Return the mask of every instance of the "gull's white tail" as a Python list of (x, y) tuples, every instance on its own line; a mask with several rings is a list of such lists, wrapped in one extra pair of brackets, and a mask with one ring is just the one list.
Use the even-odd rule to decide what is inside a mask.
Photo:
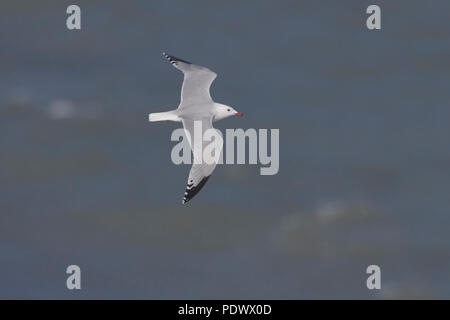
[(174, 111), (167, 111), (169, 112), (165, 112), (151, 113), (149, 115), (149, 120), (150, 122), (161, 121), (181, 121), (181, 120), (176, 114)]

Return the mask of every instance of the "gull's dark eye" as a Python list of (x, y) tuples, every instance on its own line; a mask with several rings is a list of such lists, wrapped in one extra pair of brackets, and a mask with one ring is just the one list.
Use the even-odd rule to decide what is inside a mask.
[(230, 109), (227, 109), (227, 111), (230, 111)]

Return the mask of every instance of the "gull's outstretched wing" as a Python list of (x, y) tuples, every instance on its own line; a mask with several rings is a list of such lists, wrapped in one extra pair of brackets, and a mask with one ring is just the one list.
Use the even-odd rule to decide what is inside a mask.
[[(210, 141), (204, 141), (201, 138), (202, 144), (202, 149), (198, 150), (193, 146), (194, 136), (194, 120), (182, 119), (183, 126), (193, 154), (194, 162), (189, 173), (188, 181), (185, 193), (183, 199), (183, 204), (187, 202), (191, 199), (202, 189), (217, 165), (217, 160), (209, 164), (204, 161), (200, 164), (196, 164), (196, 159), (202, 159), (201, 151), (206, 149), (204, 148), (212, 142)], [(213, 129), (212, 122), (212, 118), (204, 118), (199, 120), (195, 120), (201, 122), (202, 126), (202, 138), (204, 132), (208, 129)], [(218, 152), (219, 156), (223, 146), (223, 140), (214, 142), (217, 143), (215, 152)], [(217, 155), (216, 160), (220, 159)]]
[(184, 79), (182, 87), (180, 107), (181, 108), (193, 105), (201, 105), (213, 102), (210, 93), (210, 87), (212, 83), (217, 76), (217, 74), (205, 67), (199, 66), (167, 54), (163, 52), (163, 54), (174, 67), (182, 71), (184, 75)]

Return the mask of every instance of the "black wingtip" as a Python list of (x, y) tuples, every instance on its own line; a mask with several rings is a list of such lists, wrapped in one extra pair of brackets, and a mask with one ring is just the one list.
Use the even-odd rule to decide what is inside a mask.
[(188, 183), (182, 202), (184, 204), (191, 200), (197, 193), (201, 190), (208, 180), (210, 176), (206, 176), (201, 180), (197, 186), (193, 186), (192, 182), (191, 184)]
[(191, 62), (184, 60), (168, 54), (165, 52), (163, 52), (163, 56), (168, 59), (171, 64), (176, 64), (176, 62), (181, 62), (189, 64), (193, 64)]

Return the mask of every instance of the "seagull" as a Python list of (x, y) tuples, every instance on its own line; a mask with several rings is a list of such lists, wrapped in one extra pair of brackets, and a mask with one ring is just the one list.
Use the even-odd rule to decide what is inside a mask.
[[(202, 189), (216, 167), (217, 161), (210, 164), (205, 163), (201, 160), (203, 155), (195, 153), (192, 142), (194, 137), (194, 121), (201, 121), (203, 130), (212, 129), (212, 122), (220, 120), (234, 115), (243, 117), (243, 113), (237, 111), (232, 107), (222, 104), (214, 102), (210, 94), (210, 86), (217, 76), (216, 73), (205, 67), (193, 64), (187, 61), (177, 58), (166, 53), (163, 53), (164, 57), (176, 68), (183, 72), (184, 76), (181, 93), (181, 100), (177, 109), (165, 112), (149, 113), (149, 122), (160, 121), (169, 121), (182, 122), (189, 143), (194, 157), (194, 162), (189, 173), (187, 185), (182, 202), (184, 204), (190, 200)], [(219, 146), (219, 152), (222, 150), (223, 140)], [(205, 147), (205, 142), (201, 138), (203, 147)]]

